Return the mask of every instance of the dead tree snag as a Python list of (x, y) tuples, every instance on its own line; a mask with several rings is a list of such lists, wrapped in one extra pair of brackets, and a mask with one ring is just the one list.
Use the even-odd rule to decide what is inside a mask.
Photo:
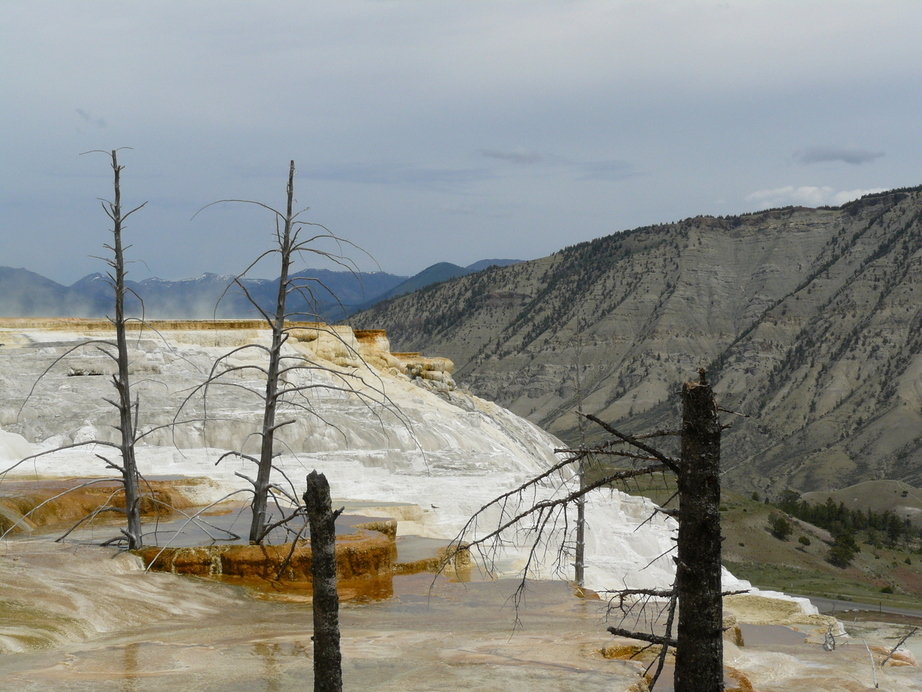
[(723, 690), (723, 660), (721, 575), (720, 490), (719, 477), (721, 427), (711, 388), (702, 370), (699, 382), (685, 382), (682, 390), (683, 416), (681, 466), (677, 475), (679, 502), (679, 522), (677, 551), (676, 590), (679, 603), (678, 613), (675, 685), (677, 692)]
[[(524, 524), (534, 539), (515, 601), (518, 605), (530, 567), (539, 552), (538, 543), (548, 538), (544, 531), (558, 525), (567, 526), (567, 509), (587, 496), (591, 491), (642, 476), (672, 472), (677, 478), (679, 509), (656, 509), (678, 521), (677, 546), (672, 550), (677, 568), (672, 588), (611, 589), (611, 610), (620, 609), (626, 616), (638, 607), (652, 606), (660, 613), (662, 632), (642, 631), (613, 626), (606, 629), (614, 635), (633, 638), (661, 648), (649, 670), (655, 666), (650, 681), (652, 689), (663, 670), (669, 648), (676, 649), (674, 688), (679, 692), (710, 692), (723, 690), (722, 593), (721, 583), (720, 488), (719, 482), (721, 426), (712, 390), (702, 369), (697, 380), (683, 384), (683, 422), (681, 431), (659, 431), (644, 435), (625, 434), (592, 414), (584, 416), (612, 435), (613, 439), (597, 447), (555, 450), (568, 456), (543, 473), (485, 505), (469, 521), (455, 540), (455, 549), (487, 550), (487, 565), (491, 563), (490, 551), (501, 546), (503, 532)], [(569, 468), (578, 469), (588, 458), (619, 457), (628, 461), (632, 468), (609, 467), (602, 477), (586, 482), (578, 471), (574, 480), (559, 486), (563, 491), (552, 497), (526, 503), (523, 498), (536, 496), (539, 486), (548, 487), (550, 478)], [(649, 439), (681, 435), (680, 455), (668, 455), (648, 443)], [(487, 511), (499, 511), (500, 518), (493, 529), (472, 539), (470, 535)], [(556, 555), (562, 560), (563, 546)]]
[(328, 482), (324, 475), (313, 471), (307, 476), (306, 490), (303, 496), (309, 522), (310, 532), (313, 603), (314, 692), (339, 692), (342, 688), (341, 658), (335, 547), (335, 521), (342, 510), (333, 511), (331, 501)]

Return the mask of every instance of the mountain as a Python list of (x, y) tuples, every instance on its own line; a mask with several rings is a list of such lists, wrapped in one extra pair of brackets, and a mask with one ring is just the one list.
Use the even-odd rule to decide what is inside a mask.
[[(375, 272), (334, 271), (323, 269), (305, 269), (292, 275), (302, 279), (302, 290), (289, 295), (289, 310), (307, 320), (339, 321), (358, 310), (367, 308), (384, 299), (492, 266), (506, 266), (519, 260), (479, 260), (466, 268), (448, 263), (436, 264), (411, 277)], [(133, 316), (143, 314), (150, 318), (184, 318), (191, 319), (260, 317), (243, 290), (233, 283), (233, 276), (206, 273), (197, 277), (173, 281), (151, 278), (138, 282), (126, 281), (132, 292), (126, 298), (126, 308)], [(112, 291), (105, 274), (92, 273), (67, 287), (25, 269), (0, 267), (0, 316), (54, 316), (95, 317), (107, 315), (112, 309)], [(243, 279), (246, 291), (263, 309), (274, 310), (278, 287), (277, 280)]]
[(470, 274), (479, 272), (494, 266), (510, 266), (521, 262), (521, 260), (499, 259), (485, 259), (464, 267), (447, 262), (443, 262), (432, 265), (383, 294), (368, 302), (361, 309), (366, 309), (379, 302), (410, 293), (432, 285)]
[[(241, 288), (233, 283), (233, 276), (206, 273), (197, 277), (173, 281), (151, 278), (137, 282), (129, 280), (125, 283), (132, 292), (126, 296), (126, 310), (131, 314), (157, 318), (235, 318), (260, 316)], [(82, 278), (70, 286), (65, 286), (25, 269), (0, 267), (0, 315), (9, 317), (46, 316), (98, 317), (112, 311), (112, 289), (105, 274), (95, 273)], [(293, 275), (304, 278), (303, 292), (291, 294), (289, 306), (292, 312), (300, 313), (307, 319), (339, 320), (405, 281), (407, 277), (380, 272), (370, 273), (306, 269)], [(247, 293), (264, 308), (273, 309), (278, 289), (277, 280), (243, 279)]]
[(572, 443), (578, 440), (577, 406), (631, 432), (676, 427), (678, 384), (705, 366), (724, 407), (751, 417), (726, 416), (733, 426), (724, 436), (723, 457), (729, 483), (773, 494), (786, 487), (809, 490), (839, 487), (874, 478), (890, 478), (920, 485), (922, 475), (922, 187), (872, 194), (838, 208), (792, 207), (730, 217), (700, 217), (627, 231), (568, 247), (548, 257), (459, 278), (382, 304), (349, 320), (354, 326), (385, 328), (397, 350), (439, 353), (456, 361), (456, 379), (482, 397), (495, 400)]
[[(174, 281), (147, 279), (133, 286), (138, 295), (143, 296), (146, 315), (155, 317), (209, 318), (213, 315), (225, 318), (258, 317), (259, 313), (247, 299), (246, 293), (264, 309), (273, 312), (277, 298), (278, 280), (246, 279), (242, 281), (247, 293), (233, 282), (233, 276), (207, 273), (196, 278)], [(303, 290), (289, 294), (288, 310), (304, 319), (313, 320), (338, 321), (368, 301), (366, 297), (378, 295), (403, 281), (405, 277), (380, 272), (368, 273), (319, 269), (306, 269), (294, 274)]]
[[(113, 303), (113, 290), (108, 278), (105, 274), (97, 272), (84, 277), (65, 289), (66, 293), (63, 304), (69, 307), (68, 316), (101, 316), (111, 312)], [(40, 314), (45, 315), (56, 315), (60, 313), (55, 311), (55, 306), (51, 306)], [(136, 291), (139, 286), (134, 282), (126, 282), (127, 286)], [(136, 299), (130, 294), (126, 297), (129, 304)], [(38, 314), (34, 312), (27, 312), (24, 316)], [(56, 307), (60, 309), (60, 304)]]
[(0, 314), (12, 317), (49, 314), (49, 310), (66, 302), (68, 293), (67, 288), (40, 275), (21, 268), (0, 267)]
[(443, 282), (470, 273), (464, 268), (448, 262), (440, 262), (429, 267), (404, 281), (380, 296), (380, 300), (386, 300), (390, 298), (410, 293), (430, 285)]
[(485, 259), (473, 263), (465, 267), (466, 273), (476, 273), (495, 266), (500, 267), (510, 266), (522, 262), (522, 260), (508, 259)]

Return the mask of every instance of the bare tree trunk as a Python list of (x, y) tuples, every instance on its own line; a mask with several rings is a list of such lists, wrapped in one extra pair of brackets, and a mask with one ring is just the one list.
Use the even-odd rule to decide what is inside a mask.
[[(585, 582), (585, 497), (581, 495), (576, 501), (577, 512), (576, 523), (574, 574), (577, 586), (583, 587)], [(583, 395), (581, 381), (581, 364), (582, 340), (580, 335), (577, 344), (576, 383), (578, 403), (577, 420), (580, 436), (580, 445), (585, 448), (585, 425), (582, 413)], [(586, 460), (582, 458), (577, 462), (577, 473), (580, 491), (584, 490), (584, 477), (586, 469)]]
[[(585, 498), (581, 497), (577, 500), (576, 539), (574, 568), (575, 576), (576, 585), (583, 588), (585, 581)], [(583, 471), (581, 462), (579, 470), (579, 482), (582, 490), (583, 478)]]
[(118, 393), (119, 429), (121, 437), (120, 444), (127, 524), (126, 534), (129, 549), (139, 549), (142, 543), (139, 484), (134, 445), (135, 435), (132, 411), (127, 342), (124, 311), (125, 281), (125, 267), (122, 234), (123, 215), (121, 210), (120, 179), (121, 168), (118, 163), (116, 150), (111, 150), (111, 164), (114, 175), (114, 200), (109, 206), (108, 212), (113, 222), (113, 232), (114, 240), (112, 248), (114, 257), (110, 262), (115, 295), (115, 317), (113, 321), (116, 333), (117, 356), (117, 375), (112, 378)]
[(723, 690), (723, 664), (719, 463), (721, 428), (712, 390), (702, 369), (700, 380), (683, 384), (683, 418), (681, 466), (678, 474), (679, 510), (678, 552), (676, 582), (679, 606), (674, 687), (677, 692), (707, 692)]
[(303, 497), (307, 510), (310, 528), (313, 600), (313, 614), (314, 692), (338, 692), (342, 690), (341, 660), (335, 549), (335, 520), (339, 513), (332, 510), (328, 481), (323, 474), (312, 471), (307, 477), (307, 487)]
[(291, 160), (287, 190), (287, 211), (279, 239), (279, 250), (281, 257), (281, 267), (275, 314), (271, 323), (272, 335), (266, 385), (264, 417), (261, 435), (261, 448), (252, 506), (252, 518), (249, 537), (250, 543), (259, 543), (263, 540), (269, 487), (274, 451), (275, 420), (278, 400), (278, 386), (282, 347), (286, 339), (285, 324), (287, 294), (289, 289), (289, 273), (292, 256), (293, 192), (295, 163)]

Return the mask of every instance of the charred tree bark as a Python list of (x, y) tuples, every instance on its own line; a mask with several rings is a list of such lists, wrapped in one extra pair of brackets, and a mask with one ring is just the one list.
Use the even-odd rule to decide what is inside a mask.
[(307, 476), (307, 487), (303, 497), (307, 509), (310, 531), (313, 589), (313, 616), (314, 692), (338, 692), (342, 690), (341, 659), (335, 548), (335, 520), (341, 510), (334, 512), (332, 508), (328, 482), (324, 475), (313, 471)]
[(678, 475), (679, 511), (678, 550), (676, 584), (679, 606), (674, 687), (677, 692), (707, 692), (723, 690), (723, 662), (721, 570), (720, 495), (719, 473), (721, 428), (712, 390), (702, 369), (699, 382), (686, 382), (682, 389), (683, 417), (681, 464)]

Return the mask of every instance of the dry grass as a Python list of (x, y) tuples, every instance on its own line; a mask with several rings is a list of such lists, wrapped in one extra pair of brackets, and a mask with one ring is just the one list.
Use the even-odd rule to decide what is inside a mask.
[(879, 514), (889, 510), (894, 512), (902, 519), (908, 518), (917, 527), (922, 526), (922, 489), (916, 488), (901, 481), (885, 480), (871, 480), (841, 489), (829, 491), (816, 491), (804, 494), (803, 498), (812, 504), (821, 504), (826, 502), (827, 498), (831, 498), (837, 505), (841, 502), (849, 509), (871, 510)]
[[(794, 530), (789, 539), (782, 541), (772, 536), (768, 529), (768, 516), (779, 511), (772, 506), (725, 489), (720, 507), (723, 538), (723, 563), (737, 576), (748, 580), (758, 587), (808, 595), (813, 595), (917, 609), (922, 609), (922, 553), (860, 543), (861, 551), (847, 569), (837, 568), (825, 560), (832, 537), (825, 530), (790, 517)], [(659, 503), (666, 502), (675, 492), (675, 480), (670, 475), (634, 482), (623, 490), (648, 497)], [(891, 481), (876, 481), (887, 485), (871, 493), (866, 488), (862, 495), (878, 498), (882, 495), (888, 504), (875, 511), (894, 507), (889, 497), (895, 490), (898, 495), (911, 486)], [(809, 540), (809, 546), (799, 542), (801, 536)], [(893, 593), (884, 593), (881, 589), (892, 589)], [(911, 490), (906, 496), (913, 498)]]

